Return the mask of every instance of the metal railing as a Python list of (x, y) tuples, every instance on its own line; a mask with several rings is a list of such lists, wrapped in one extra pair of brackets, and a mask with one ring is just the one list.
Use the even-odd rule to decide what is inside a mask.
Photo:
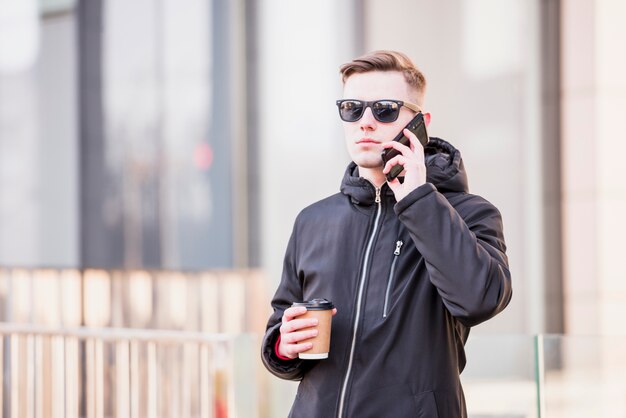
[(196, 332), (126, 329), (90, 329), (86, 328), (60, 329), (28, 325), (0, 324), (0, 359), (0, 379), (4, 383), (0, 397), (0, 409), (4, 417), (84, 417), (93, 418), (116, 417), (216, 417), (255, 416), (256, 405), (250, 405), (256, 394), (249, 389), (256, 381), (245, 377), (247, 362), (236, 357), (248, 358), (255, 354), (242, 352), (256, 346), (251, 335), (204, 334)]
[(0, 397), (0, 409), (3, 417), (255, 417), (263, 414), (263, 398), (257, 395), (259, 384), (256, 370), (259, 366), (256, 336), (262, 331), (269, 309), (263, 275), (257, 270), (221, 270), (188, 272), (161, 270), (115, 270), (0, 267), (0, 378), (4, 385)]
[[(292, 402), (296, 383), (283, 381), (258, 370), (259, 336), (248, 334), (205, 334), (194, 332), (123, 329), (57, 329), (28, 325), (0, 324), (0, 378), (3, 382), (0, 405), (4, 417), (133, 417), (269, 417), (286, 416)], [(462, 377), (470, 417), (522, 417), (529, 418), (626, 417), (626, 337), (542, 335), (530, 336), (471, 336), (467, 346), (468, 365)]]
[[(0, 325), (0, 379), (3, 383), (0, 405), (3, 417), (212, 417), (274, 418), (288, 415), (297, 383), (282, 381), (260, 370), (259, 342), (269, 311), (263, 276), (257, 271), (174, 272), (170, 271), (78, 270), (0, 268), (0, 319), (7, 322)], [(466, 346), (468, 364), (461, 376), (470, 417), (523, 417), (527, 418), (626, 417), (626, 336), (518, 335), (484, 335), (472, 334)]]

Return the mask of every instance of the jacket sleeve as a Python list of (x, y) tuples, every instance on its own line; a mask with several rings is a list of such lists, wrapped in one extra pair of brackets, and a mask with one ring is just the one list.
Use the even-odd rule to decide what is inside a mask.
[(299, 359), (287, 360), (283, 360), (278, 357), (275, 352), (275, 346), (280, 333), (280, 327), (282, 323), (283, 312), (295, 301), (302, 301), (302, 293), (301, 282), (298, 276), (296, 267), (297, 239), (297, 221), (289, 241), (284, 260), (282, 276), (281, 281), (271, 303), (274, 311), (268, 321), (265, 334), (263, 338), (261, 350), (262, 361), (265, 366), (271, 373), (280, 378), (290, 380), (301, 380), (305, 373), (317, 362), (308, 360), (304, 361)]
[(432, 184), (426, 183), (412, 192), (395, 205), (394, 209), (400, 220), (408, 229), (417, 248), (424, 258), (431, 282), (437, 289), (448, 311), (464, 325), (470, 327), (478, 324), (492, 317), (501, 311), (508, 305), (512, 294), (511, 281), (500, 213), (493, 205), (478, 196), (466, 194), (460, 197), (454, 208), (449, 202)]

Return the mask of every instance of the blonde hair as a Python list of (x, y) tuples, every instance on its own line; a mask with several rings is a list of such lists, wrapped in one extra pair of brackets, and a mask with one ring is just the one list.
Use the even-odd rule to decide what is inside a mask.
[(408, 56), (400, 52), (387, 50), (380, 50), (368, 53), (340, 66), (340, 71), (343, 83), (352, 75), (356, 73), (363, 73), (375, 71), (398, 71), (402, 73), (407, 83), (416, 90), (419, 96), (423, 96), (426, 88), (426, 80), (423, 74), (415, 65)]

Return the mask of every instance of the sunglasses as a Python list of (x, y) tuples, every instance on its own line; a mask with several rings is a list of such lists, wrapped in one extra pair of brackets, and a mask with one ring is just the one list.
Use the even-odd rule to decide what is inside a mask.
[(399, 115), (401, 106), (404, 106), (416, 112), (422, 112), (419, 106), (409, 102), (405, 102), (397, 100), (385, 99), (373, 101), (366, 101), (351, 99), (336, 100), (341, 120), (348, 122), (354, 122), (360, 120), (368, 106), (371, 110), (373, 115), (376, 120), (383, 123), (390, 123), (396, 121)]

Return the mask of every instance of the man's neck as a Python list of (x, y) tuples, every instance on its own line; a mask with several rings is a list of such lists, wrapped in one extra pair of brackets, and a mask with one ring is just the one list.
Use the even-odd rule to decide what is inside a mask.
[(364, 178), (369, 181), (377, 188), (381, 188), (386, 181), (386, 177), (382, 172), (382, 168), (367, 168), (359, 167), (359, 173), (360, 177)]

